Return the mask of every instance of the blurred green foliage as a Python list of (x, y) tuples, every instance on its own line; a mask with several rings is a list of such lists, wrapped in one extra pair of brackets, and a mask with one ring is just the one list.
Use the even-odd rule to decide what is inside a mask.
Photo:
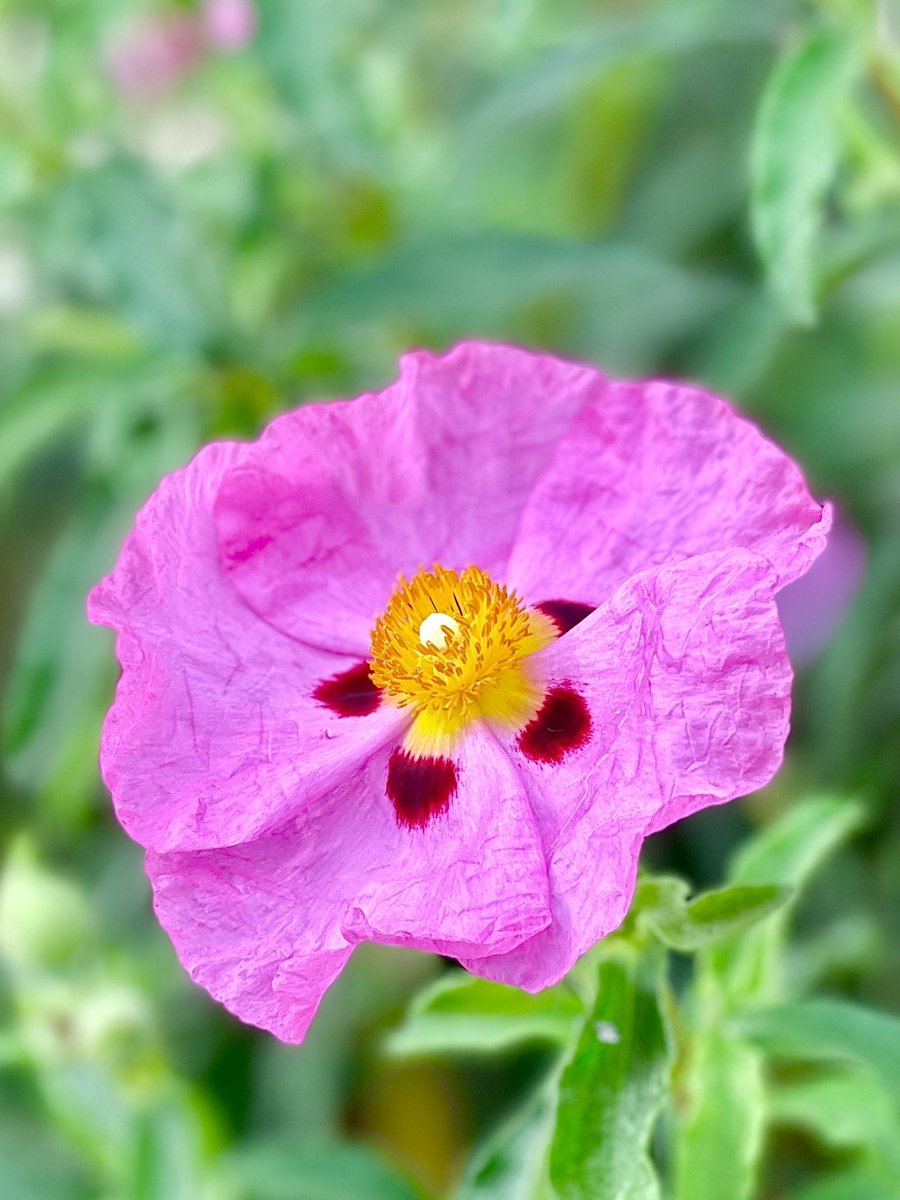
[[(0, 913), (0, 1196), (10, 1200), (410, 1200), (437, 1195), (533, 1200), (659, 1196), (688, 1200), (888, 1200), (900, 1194), (897, 1072), (900, 918), (900, 51), (879, 43), (870, 2), (848, 0), (259, 0), (252, 37), (229, 47), (201, 37), (171, 57), (171, 30), (202, 21), (200, 7), (103, 0), (1, 0), (0, 9), (0, 674), (3, 700)], [(84, 624), (84, 594), (112, 562), (137, 508), (158, 480), (212, 436), (252, 436), (273, 413), (294, 404), (381, 387), (408, 346), (446, 347), (465, 335), (506, 339), (596, 361), (613, 373), (668, 372), (722, 389), (784, 442), (866, 538), (870, 563), (858, 597), (826, 649), (800, 679), (786, 769), (761, 797), (696, 817), (648, 848), (663, 876), (645, 880), (627, 929), (587, 956), (566, 985), (533, 999), (447, 973), (430, 958), (364, 947), (328, 996), (304, 1046), (291, 1049), (233, 1023), (188, 981), (152, 917), (138, 853), (115, 826), (96, 769), (96, 744), (116, 674), (109, 638)], [(722, 884), (728, 852), (756, 827), (724, 889), (693, 903), (673, 870), (703, 887)], [(156, 39), (156, 76), (134, 62), (140, 39)], [(861, 802), (799, 800), (822, 787)]]

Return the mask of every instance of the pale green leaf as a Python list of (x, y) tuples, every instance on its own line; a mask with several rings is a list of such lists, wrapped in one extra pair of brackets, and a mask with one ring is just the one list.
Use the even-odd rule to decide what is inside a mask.
[(847, 1001), (816, 998), (744, 1013), (736, 1021), (736, 1029), (774, 1056), (814, 1061), (831, 1060), (856, 1062), (865, 1065), (880, 1079), (896, 1101), (900, 1104), (900, 1019)]
[(209, 341), (216, 320), (220, 337), (225, 327), (221, 298), (224, 293), (217, 279), (214, 260), (187, 208), (176, 204), (175, 196), (162, 178), (135, 159), (122, 155), (63, 183), (42, 223), (42, 253), (45, 269), (68, 288), (89, 294), (94, 300), (131, 320), (140, 331), (167, 347), (187, 351), (198, 349)]
[(678, 56), (699, 47), (762, 39), (770, 35), (773, 22), (772, 6), (766, 2), (722, 13), (721, 7), (702, 0), (656, 10), (642, 11), (637, 19), (614, 22), (548, 49), (545, 53), (530, 60), (473, 104), (462, 128), (462, 143), (467, 148), (466, 161), (458, 170), (463, 175), (517, 125), (565, 104), (580, 85), (618, 63), (640, 55), (652, 54)]
[(846, 93), (860, 56), (855, 42), (844, 33), (813, 33), (783, 58), (771, 73), (757, 116), (751, 152), (751, 212), (754, 237), (774, 292), (792, 319), (808, 325), (815, 318), (814, 252), (824, 201), (838, 166), (840, 146), (835, 111)]
[[(113, 566), (117, 550), (134, 514), (163, 472), (187, 460), (198, 439), (197, 417), (185, 397), (186, 381), (182, 370), (155, 363), (149, 384), (132, 364), (128, 370), (103, 376), (89, 448), (89, 469), (70, 517), (50, 555), (33, 594), (23, 633), (19, 639), (2, 711), (2, 738), (9, 772), (25, 786), (45, 788), (43, 815), (57, 822), (75, 814), (82, 800), (96, 794), (96, 749), (101, 719), (110, 699), (115, 667), (110, 638), (88, 627), (84, 604), (89, 590)], [(123, 421), (118, 407), (123, 388), (130, 390), (133, 418)], [(159, 413), (157, 392), (162, 392), (178, 411)], [(135, 417), (146, 414), (148, 429), (143, 429)]]
[(641, 874), (638, 879), (630, 911), (630, 916), (656, 916), (665, 917), (682, 912), (689, 899), (691, 887), (687, 880), (677, 876)]
[(824, 1177), (791, 1193), (788, 1200), (900, 1200), (900, 1188), (896, 1180), (885, 1174), (877, 1164), (866, 1163)]
[(238, 1200), (425, 1200), (425, 1194), (372, 1151), (363, 1146), (349, 1143), (301, 1142), (286, 1139), (242, 1146), (229, 1157), (228, 1165), (232, 1178), (238, 1183)]
[(799, 889), (840, 843), (861, 825), (865, 813), (857, 801), (840, 796), (822, 796), (792, 805), (775, 822), (759, 832), (737, 852), (730, 874), (731, 883), (746, 885), (775, 884)]
[(686, 1109), (679, 1113), (676, 1156), (677, 1200), (747, 1200), (751, 1196), (760, 1153), (765, 1116), (761, 1054), (757, 1048), (745, 1044), (727, 1023), (727, 1013), (745, 1009), (752, 1001), (779, 995), (787, 909), (783, 904), (791, 888), (801, 887), (820, 863), (861, 819), (858, 806), (843, 799), (826, 797), (793, 806), (779, 820), (752, 838), (737, 856), (730, 874), (734, 891), (764, 896), (769, 887), (782, 903), (782, 908), (763, 924), (704, 949), (699, 955), (695, 994), (695, 1024), (685, 1077)]
[(764, 1094), (760, 1053), (714, 1027), (694, 1039), (693, 1056), (683, 1081), (687, 1110), (681, 1115), (675, 1162), (677, 1200), (747, 1200), (752, 1194), (761, 1149), (764, 1118)]
[(705, 893), (682, 905), (648, 911), (644, 916), (644, 921), (663, 943), (676, 950), (687, 953), (695, 951), (746, 929), (782, 906), (790, 896), (790, 890), (773, 885), (729, 887)]
[(888, 1093), (866, 1070), (853, 1067), (830, 1072), (825, 1076), (781, 1083), (770, 1091), (767, 1106), (768, 1120), (773, 1123), (804, 1130), (825, 1146), (840, 1150), (866, 1147), (892, 1162), (900, 1180), (900, 1143), (897, 1110)]
[[(729, 879), (736, 886), (756, 887), (770, 885), (799, 890), (833, 850), (862, 822), (862, 810), (856, 802), (840, 797), (821, 797), (793, 806), (774, 823), (751, 839), (736, 856)], [(784, 906), (765, 925), (749, 930), (741, 937), (726, 940), (710, 949), (706, 968), (716, 974), (733, 1009), (744, 1007), (753, 1000), (773, 1000), (780, 994), (781, 951), (790, 906)]]
[(617, 240), (574, 241), (499, 231), (442, 237), (403, 244), (366, 267), (336, 276), (310, 298), (309, 313), (302, 318), (326, 325), (399, 319), (443, 334), (477, 328), (483, 336), (510, 337), (519, 313), (537, 303), (554, 303), (567, 314), (567, 337), (572, 348), (603, 357), (608, 367), (624, 370), (647, 365), (660, 348), (685, 333), (734, 296), (732, 282), (690, 271), (660, 259), (644, 248)]
[(173, 1103), (157, 1105), (137, 1114), (133, 1138), (132, 1167), (129, 1194), (130, 1200), (196, 1200), (206, 1174), (201, 1129), (188, 1103), (178, 1103), (176, 1099)]
[(17, 471), (36, 453), (78, 422), (82, 425), (93, 417), (104, 395), (96, 379), (54, 369), (36, 373), (16, 393), (0, 402), (0, 499), (15, 480)]
[(523, 1042), (539, 1040), (563, 1044), (570, 1038), (582, 1013), (581, 1003), (565, 986), (549, 989), (535, 995), (458, 972), (440, 979), (416, 997), (404, 1022), (388, 1039), (387, 1047), (390, 1053), (404, 1056), (450, 1052), (489, 1053)]
[(88, 1175), (74, 1150), (47, 1121), (27, 1120), (16, 1107), (5, 1103), (0, 1112), (0, 1195), (9, 1200), (94, 1200), (96, 1194)]

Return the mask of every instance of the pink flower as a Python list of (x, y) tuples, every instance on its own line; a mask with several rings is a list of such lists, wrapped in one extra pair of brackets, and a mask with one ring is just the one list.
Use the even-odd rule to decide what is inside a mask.
[(108, 57), (108, 68), (114, 82), (122, 93), (137, 100), (167, 92), (201, 62), (208, 51), (231, 51), (241, 48), (253, 38), (257, 23), (257, 11), (251, 0), (206, 0), (199, 15), (175, 11), (152, 14), (126, 28), (113, 40)]
[(202, 40), (196, 23), (188, 14), (170, 12), (147, 18), (133, 25), (119, 35), (110, 48), (108, 64), (113, 81), (122, 93), (137, 99), (164, 92), (173, 86), (200, 61), (203, 51)]
[(255, 5), (249, 0), (207, 0), (203, 5), (201, 16), (204, 32), (211, 45), (223, 50), (239, 49), (248, 43), (255, 33), (257, 24), (257, 13)]
[(864, 539), (854, 525), (838, 509), (825, 551), (807, 574), (785, 589), (778, 595), (778, 609), (791, 659), (798, 666), (808, 666), (818, 657), (835, 633), (860, 586), (866, 565), (867, 551)]
[(348, 403), (306, 407), (275, 420), (255, 444), (213, 443), (162, 484), (142, 510), (114, 571), (89, 597), (90, 619), (116, 628), (123, 675), (103, 736), (102, 767), (124, 829), (145, 847), (158, 915), (192, 977), (241, 1018), (297, 1042), (356, 943), (366, 939), (451, 954), (476, 974), (536, 991), (558, 980), (585, 950), (620, 923), (630, 903), (642, 840), (683, 816), (761, 787), (779, 766), (788, 725), (791, 674), (775, 606), (775, 591), (804, 572), (823, 545), (830, 513), (812, 500), (796, 465), (716, 396), (668, 382), (620, 383), (582, 366), (508, 347), (468, 342), (441, 357), (408, 354), (395, 386)]

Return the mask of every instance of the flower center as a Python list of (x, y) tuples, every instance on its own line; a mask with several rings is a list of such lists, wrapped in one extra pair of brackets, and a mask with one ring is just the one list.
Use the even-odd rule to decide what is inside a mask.
[(437, 566), (431, 571), (420, 570), (408, 583), (402, 576), (385, 612), (377, 619), (372, 633), (371, 678), (395, 706), (411, 709), (415, 720), (406, 744), (416, 753), (445, 752), (470, 721), (479, 718), (512, 730), (522, 728), (539, 710), (545, 690), (536, 665), (526, 660), (554, 640), (558, 632), (552, 620), (539, 611), (527, 609), (519, 597), (472, 565), (460, 573)]
[(459, 623), (451, 616), (444, 613), (432, 612), (422, 621), (419, 631), (419, 638), (422, 645), (426, 646), (433, 645), (443, 650), (447, 647), (448, 637), (458, 636), (460, 632)]

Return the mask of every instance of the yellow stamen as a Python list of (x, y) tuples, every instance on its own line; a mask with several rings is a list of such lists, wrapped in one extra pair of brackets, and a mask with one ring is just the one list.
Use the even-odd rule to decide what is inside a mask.
[(460, 573), (437, 566), (430, 572), (421, 569), (409, 583), (402, 576), (385, 612), (377, 619), (372, 633), (371, 678), (395, 706), (410, 709), (414, 720), (406, 744), (414, 753), (446, 753), (469, 723), (479, 718), (508, 729), (523, 728), (538, 711), (545, 692), (537, 665), (527, 659), (554, 640), (558, 633), (555, 624), (540, 612), (527, 609), (517, 595), (492, 581), (486, 573), (471, 565)]

